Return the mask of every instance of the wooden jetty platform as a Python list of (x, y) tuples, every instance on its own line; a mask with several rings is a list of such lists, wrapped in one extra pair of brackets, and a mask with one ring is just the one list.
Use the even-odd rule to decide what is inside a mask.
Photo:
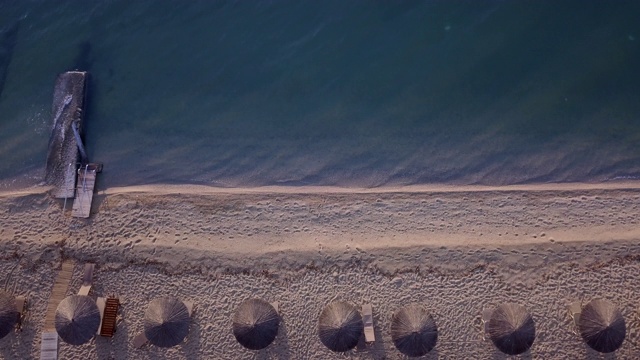
[(95, 186), (96, 176), (102, 169), (102, 165), (89, 163), (82, 139), (82, 133), (83, 117), (86, 101), (88, 82), (88, 73), (80, 71), (69, 71), (61, 74), (57, 77), (54, 90), (52, 113), (52, 132), (49, 140), (45, 176), (45, 183), (53, 186), (52, 195), (57, 198), (64, 198), (66, 208), (66, 199), (75, 198), (72, 209), (72, 216), (86, 218), (90, 216), (91, 205)]
[(77, 138), (74, 132), (74, 125), (77, 132), (81, 135), (88, 79), (88, 72), (73, 71), (60, 74), (56, 80), (54, 90), (52, 112), (52, 132), (49, 140), (45, 176), (45, 183), (54, 187), (53, 194), (56, 198), (73, 198), (75, 193), (76, 170), (80, 157)]
[(90, 215), (91, 205), (93, 197), (95, 185), (96, 175), (99, 170), (99, 165), (93, 164), (87, 164), (82, 166), (78, 171), (76, 196), (73, 203), (72, 214), (73, 217), (88, 218)]

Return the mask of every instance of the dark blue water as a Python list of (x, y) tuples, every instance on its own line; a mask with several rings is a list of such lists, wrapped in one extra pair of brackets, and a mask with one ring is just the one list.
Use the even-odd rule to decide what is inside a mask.
[(37, 183), (42, 178), (51, 118), (51, 100), (55, 75), (68, 69), (88, 70), (92, 77), (85, 135), (90, 158), (105, 164), (101, 187), (149, 183), (202, 183), (220, 186), (307, 185), (375, 186), (430, 183), (501, 184), (578, 181), (596, 182), (640, 176), (640, 1), (559, 0), (507, 1), (297, 1), (96, 1), (0, 1), (0, 177), (5, 187)]

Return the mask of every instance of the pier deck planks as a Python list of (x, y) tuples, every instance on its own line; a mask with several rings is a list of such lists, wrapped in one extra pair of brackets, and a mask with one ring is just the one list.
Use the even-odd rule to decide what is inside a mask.
[(85, 167), (78, 170), (77, 190), (73, 205), (72, 212), (72, 217), (89, 218), (94, 190), (96, 177), (96, 168), (89, 168)]

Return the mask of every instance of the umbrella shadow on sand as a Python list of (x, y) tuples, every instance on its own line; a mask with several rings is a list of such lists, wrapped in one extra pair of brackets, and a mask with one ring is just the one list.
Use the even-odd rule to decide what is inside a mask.
[[(360, 339), (356, 348), (358, 352), (367, 352), (378, 358), (387, 359), (387, 351), (385, 347), (385, 344), (382, 340), (384, 331), (378, 325), (380, 321), (374, 313), (374, 332), (376, 340), (374, 343), (369, 344), (365, 342), (364, 334)], [(432, 359), (429, 357), (425, 357), (425, 359)]]
[(179, 345), (183, 354), (185, 359), (201, 359), (200, 344), (201, 346), (202, 327), (199, 321), (196, 320), (192, 313), (191, 317), (191, 321), (189, 333), (186, 338), (183, 344)]
[(100, 322), (100, 314), (97, 306), (94, 300), (87, 296), (73, 295), (65, 298), (61, 301), (56, 310), (55, 319), (55, 327), (59, 337), (65, 342), (72, 345), (81, 345), (90, 341), (95, 335), (98, 329)]
[(292, 359), (291, 354), (291, 350), (288, 339), (288, 335), (287, 324), (281, 316), (278, 333), (273, 343), (268, 347), (264, 349), (256, 351), (251, 359), (258, 360), (288, 360)]
[(587, 357), (611, 359), (617, 359), (615, 353), (623, 344), (627, 335), (625, 319), (621, 312), (615, 304), (603, 299), (594, 299), (583, 307), (578, 322), (578, 330), (584, 343), (585, 355)]
[(536, 338), (535, 323), (532, 316), (525, 307), (514, 303), (504, 303), (499, 305), (492, 311), (484, 330), (494, 346), (493, 359), (504, 359), (508, 356), (518, 355), (523, 359), (531, 359), (531, 353), (530, 349)]
[(500, 351), (496, 349), (495, 349), (493, 354), (492, 355), (491, 359), (494, 360), (504, 360), (516, 358), (522, 360), (531, 360), (534, 358), (533, 357), (530, 350), (524, 353), (517, 355), (514, 356), (505, 354)]
[(349, 303), (341, 301), (335, 301), (326, 306), (321, 313), (318, 320), (318, 336), (323, 345), (333, 352), (341, 353), (349, 351), (355, 348), (363, 336), (364, 332), (364, 326), (361, 314), (355, 306)]
[(244, 302), (237, 308), (233, 318), (232, 328), (234, 336), (239, 343), (246, 348), (252, 350), (260, 350), (266, 348), (274, 341), (279, 329), (280, 317), (277, 311), (272, 305), (265, 301), (260, 299), (249, 299)]
[(8, 335), (13, 331), (18, 320), (19, 315), (16, 309), (14, 296), (0, 289), (0, 339)]
[[(20, 328), (10, 327), (10, 332), (3, 337), (0, 337), (0, 359), (18, 359), (24, 357), (21, 349), (29, 348), (33, 344), (40, 338), (41, 334), (39, 327), (32, 320), (32, 311), (30, 308), (30, 303), (27, 299), (26, 306), (26, 311), (22, 316)], [(12, 269), (5, 280), (5, 290), (0, 290), (0, 316), (1, 328), (10, 324), (16, 325), (20, 315), (14, 307), (16, 298), (13, 294), (16, 290), (17, 283), (12, 279), (13, 269), (16, 269), (23, 261), (19, 259), (10, 265)], [(31, 296), (29, 293), (23, 293), (28, 300)], [(43, 278), (45, 282), (50, 279)], [(12, 289), (12, 291), (7, 291), (7, 289)], [(9, 324), (4, 322), (8, 320)]]
[(438, 331), (435, 319), (427, 309), (418, 303), (413, 303), (398, 309), (394, 314), (391, 321), (391, 327), (390, 331), (393, 342), (397, 350), (409, 357), (416, 357), (425, 356), (431, 352), (436, 346), (438, 337)]
[(270, 303), (264, 300), (256, 298), (252, 298), (244, 301), (237, 307), (232, 320), (232, 331), (236, 341), (244, 348), (251, 351), (251, 359), (257, 359), (264, 360), (268, 359), (289, 360), (291, 357), (291, 350), (289, 346), (287, 327), (281, 312), (277, 309), (277, 303)]
[[(150, 302), (145, 313), (144, 324), (144, 333), (150, 345), (150, 351), (153, 359), (167, 359), (166, 348), (177, 346), (181, 346), (181, 351), (188, 351), (189, 349), (185, 347), (185, 341), (189, 341), (188, 336), (194, 327), (190, 313), (185, 303), (174, 297), (162, 297), (154, 299)], [(198, 339), (197, 341), (199, 345), (200, 328), (198, 325), (196, 334), (190, 334)]]

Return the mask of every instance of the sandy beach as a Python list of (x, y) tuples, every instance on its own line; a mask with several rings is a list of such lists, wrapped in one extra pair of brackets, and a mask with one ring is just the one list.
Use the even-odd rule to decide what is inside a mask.
[[(480, 311), (507, 300), (526, 306), (535, 320), (537, 336), (531, 351), (521, 357), (538, 359), (601, 358), (574, 333), (566, 307), (572, 301), (605, 298), (618, 305), (627, 322), (627, 337), (613, 359), (633, 359), (640, 356), (640, 323), (638, 299), (640, 292), (640, 182), (616, 182), (599, 184), (554, 184), (493, 187), (469, 186), (421, 186), (363, 189), (320, 187), (274, 187), (230, 189), (190, 185), (155, 185), (104, 189), (95, 194), (92, 218), (85, 220), (70, 217), (70, 204), (51, 198), (45, 186), (0, 193), (0, 269), (8, 291), (29, 296), (29, 310), (24, 330), (0, 339), (0, 356), (7, 359), (38, 358), (40, 339), (47, 304), (56, 274), (64, 258), (77, 262), (68, 294), (76, 293), (80, 287), (82, 263), (97, 263), (92, 296), (118, 295), (122, 303), (116, 335), (112, 338), (97, 338), (80, 347), (59, 343), (59, 359), (403, 359), (389, 336), (391, 314), (402, 305), (420, 301), (431, 310), (439, 328), (438, 345), (424, 359), (486, 359), (503, 358), (491, 343), (482, 339)], [(377, 341), (372, 345), (361, 344), (354, 350), (340, 355), (326, 349), (317, 337), (317, 318), (323, 307), (334, 299), (373, 305)], [(191, 331), (183, 344), (168, 350), (147, 345), (136, 350), (130, 342), (142, 329), (143, 314), (150, 299), (170, 295), (195, 302)], [(283, 320), (274, 344), (262, 351), (245, 350), (233, 339), (230, 320), (236, 307), (250, 296), (278, 303)]]

